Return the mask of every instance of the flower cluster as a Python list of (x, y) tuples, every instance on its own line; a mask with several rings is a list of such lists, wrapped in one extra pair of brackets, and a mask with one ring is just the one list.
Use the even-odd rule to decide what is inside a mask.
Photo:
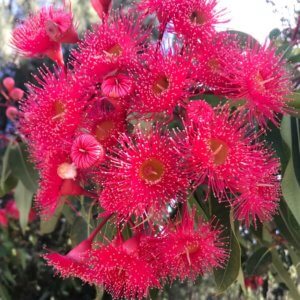
[[(103, 220), (90, 236), (67, 254), (49, 253), (43, 257), (64, 277), (73, 276), (93, 284), (101, 285), (116, 298), (145, 298), (151, 288), (158, 288), (175, 280), (195, 279), (200, 275), (215, 268), (223, 268), (230, 253), (226, 250), (226, 240), (220, 227), (198, 217), (189, 200), (194, 191), (201, 188), (207, 192), (200, 201), (215, 201), (217, 205), (231, 206), (235, 219), (247, 224), (269, 221), (276, 211), (280, 197), (279, 161), (262, 139), (270, 121), (279, 126), (279, 115), (285, 111), (291, 86), (283, 59), (277, 56), (273, 45), (241, 45), (237, 35), (216, 30), (217, 25), (226, 21), (223, 10), (218, 10), (217, 0), (142, 0), (135, 9), (125, 12), (111, 12), (111, 1), (100, 0), (91, 2), (102, 20), (78, 42), (72, 15), (68, 9), (51, 7), (31, 16), (14, 30), (12, 42), (20, 53), (27, 56), (46, 55), (53, 59), (58, 65), (53, 72), (46, 68), (36, 76), (37, 85), (30, 84), (27, 98), (22, 103), (22, 116), (20, 128), (29, 145), (31, 157), (40, 173), (40, 184), (36, 199), (37, 208), (43, 217), (49, 218), (68, 195), (90, 197), (97, 201)], [(96, 242), (95, 238), (107, 220), (116, 225), (116, 236), (110, 241)], [(65, 42), (77, 42), (67, 64), (63, 65), (60, 45)], [(212, 106), (207, 95), (220, 99), (218, 106)], [(149, 19), (157, 17), (159, 26), (149, 25)], [(124, 239), (123, 228), (130, 228), (131, 236)], [(168, 34), (173, 36), (172, 42), (165, 41)]]

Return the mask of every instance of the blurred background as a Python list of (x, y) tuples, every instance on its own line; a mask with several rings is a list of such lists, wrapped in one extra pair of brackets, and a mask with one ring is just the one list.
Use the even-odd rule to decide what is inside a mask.
[[(4, 230), (0, 229), (0, 300), (21, 300), (90, 299), (111, 299), (104, 291), (95, 289), (75, 279), (62, 280), (54, 275), (52, 269), (46, 266), (40, 256), (46, 244), (48, 248), (63, 252), (69, 250), (72, 243), (80, 241), (86, 229), (83, 223), (74, 224), (74, 215), (66, 207), (61, 218), (57, 217), (54, 222), (41, 226), (38, 220), (34, 220), (23, 228), (19, 226), (19, 221), (12, 218)], [(197, 284), (189, 283), (176, 283), (159, 294), (153, 291), (151, 297), (155, 299), (287, 299), (287, 290), (291, 288), (291, 281), (299, 285), (298, 266), (300, 260), (298, 252), (300, 240), (300, 227), (290, 215), (289, 209), (284, 205), (285, 215), (289, 217), (284, 225), (282, 219), (278, 219), (271, 228), (272, 232), (263, 232), (263, 228), (259, 227), (257, 231), (238, 228), (239, 235), (238, 239), (242, 249), (242, 260), (246, 270), (245, 278), (241, 278), (221, 295), (216, 294), (215, 284), (212, 276), (205, 276), (198, 280)], [(228, 22), (220, 26), (219, 30), (234, 30), (247, 33), (262, 43), (268, 39), (275, 43), (279, 50), (291, 63), (291, 69), (294, 73), (294, 84), (295, 90), (299, 89), (300, 79), (299, 73), (300, 55), (299, 42), (300, 32), (300, 0), (220, 0), (220, 6), (227, 8)], [(9, 44), (12, 28), (32, 11), (38, 10), (41, 6), (61, 3), (61, 1), (21, 0), (0, 0), (0, 80), (9, 76), (15, 79), (16, 85), (20, 88), (26, 90), (25, 83), (32, 80), (32, 76), (43, 63), (51, 65), (51, 61), (36, 59), (23, 59), (15, 54)], [(100, 21), (88, 0), (71, 0), (72, 10), (80, 35), (94, 23)], [(287, 239), (291, 238), (292, 242), (286, 247), (277, 248), (284, 265), (282, 272), (269, 268), (270, 264), (269, 254), (264, 247), (256, 247), (261, 236), (280, 244), (280, 231), (284, 234), (287, 229)], [(0, 134), (16, 134), (5, 114), (5, 109), (0, 108)], [(6, 193), (0, 190), (0, 208), (12, 197), (10, 193)], [(128, 5), (133, 1), (115, 0), (113, 6)], [(0, 141), (0, 155), (4, 156), (6, 144)], [(64, 54), (67, 58), (70, 48), (65, 46)], [(259, 261), (259, 267), (254, 270), (250, 267), (254, 265)], [(291, 278), (286, 279), (279, 278), (281, 273)], [(280, 135), (274, 128), (275, 140)], [(4, 104), (5, 100), (0, 94), (0, 102)]]

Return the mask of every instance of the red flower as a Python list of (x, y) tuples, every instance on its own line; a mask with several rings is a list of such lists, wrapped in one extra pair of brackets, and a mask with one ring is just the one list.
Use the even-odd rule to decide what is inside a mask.
[(225, 10), (217, 10), (217, 0), (144, 0), (141, 5), (141, 9), (149, 11), (151, 13), (156, 12), (159, 20), (163, 25), (170, 21), (173, 23), (175, 32), (184, 36), (188, 40), (192, 39), (204, 41), (212, 35), (215, 31), (215, 26), (220, 23), (225, 22), (221, 20)]
[(112, 0), (91, 0), (91, 3), (93, 7), (97, 13), (100, 19), (102, 19), (106, 14), (107, 16), (111, 8), (112, 4)]
[(124, 134), (119, 140), (120, 148), (115, 148), (110, 160), (110, 166), (108, 171), (104, 189), (100, 197), (101, 205), (109, 212), (115, 212), (120, 215), (127, 216), (135, 213), (140, 216), (149, 210), (156, 213), (164, 210), (164, 206), (173, 199), (183, 201), (187, 191), (188, 185), (186, 177), (181, 174), (182, 161), (171, 139), (168, 135), (163, 135), (157, 131), (146, 133), (137, 132), (133, 139)]
[(12, 43), (19, 53), (26, 56), (33, 57), (41, 55), (46, 55), (55, 61), (60, 65), (63, 65), (63, 60), (60, 43), (73, 43), (78, 41), (78, 37), (73, 24), (73, 17), (71, 13), (64, 8), (56, 9), (51, 6), (48, 8), (42, 8), (39, 13), (32, 15), (16, 28), (13, 31)]
[(230, 70), (232, 83), (237, 86), (235, 92), (236, 94), (234, 100), (239, 101), (243, 100), (245, 102), (244, 106), (249, 112), (250, 120), (256, 119), (261, 126), (266, 126), (268, 120), (272, 121), (275, 125), (279, 124), (277, 113), (283, 113), (290, 98), (286, 97), (290, 94), (291, 90), (290, 76), (285, 67), (285, 63), (280, 56), (276, 56), (276, 49), (265, 45), (261, 47), (257, 45), (253, 48), (246, 48), (241, 57), (239, 64), (232, 64)]
[(148, 296), (149, 290), (151, 288), (156, 288), (160, 287), (159, 281), (155, 273), (154, 266), (151, 265), (139, 255), (139, 250), (140, 252), (138, 241), (135, 241), (135, 236), (125, 242), (115, 241), (107, 246), (103, 246), (93, 252), (91, 259), (91, 263), (95, 271), (94, 283), (103, 285), (106, 290), (110, 293), (114, 299), (124, 298), (129, 299), (142, 299)]
[(8, 106), (5, 112), (6, 116), (9, 120), (13, 122), (16, 121), (19, 115), (19, 112), (17, 108), (13, 106)]
[(88, 262), (88, 259), (92, 250), (91, 245), (91, 240), (87, 239), (82, 242), (65, 255), (62, 255), (58, 253), (49, 253), (42, 256), (47, 261), (48, 265), (53, 266), (58, 273), (64, 278), (71, 277), (78, 277), (85, 281), (89, 280), (92, 273), (91, 269)]
[[(249, 167), (252, 163), (251, 152), (256, 146), (252, 145), (253, 136), (249, 136), (247, 127), (242, 117), (236, 113), (231, 114), (228, 107), (219, 107), (214, 110), (214, 115), (209, 114), (209, 122), (197, 122), (191, 125), (187, 126), (187, 138), (183, 148), (183, 154), (187, 153), (187, 158), (186, 171), (193, 182), (197, 186), (206, 182), (217, 197), (222, 199), (227, 189), (234, 190), (239, 183), (241, 178), (245, 177), (249, 169)], [(205, 110), (201, 110), (204, 116), (199, 115), (199, 118), (205, 121), (207, 117)]]
[(136, 87), (136, 95), (133, 99), (131, 111), (143, 114), (164, 112), (171, 113), (177, 104), (182, 104), (189, 94), (188, 92), (189, 74), (191, 67), (187, 56), (169, 51), (157, 51), (153, 48), (143, 55), (143, 64), (141, 64), (137, 70)]
[(47, 71), (42, 73), (42, 79), (38, 79), (39, 86), (30, 86), (30, 93), (22, 105), (22, 110), (24, 114), (20, 127), (23, 134), (25, 134), (29, 142), (31, 153), (36, 162), (43, 162), (45, 156), (49, 155), (58, 151), (64, 151), (69, 152), (71, 147), (74, 134), (81, 121), (83, 110), (88, 100), (83, 91), (79, 89), (72, 79), (71, 75), (63, 72), (57, 72), (53, 75)]
[(78, 184), (75, 180), (71, 179), (64, 179), (58, 174), (58, 170), (61, 165), (67, 161), (67, 155), (63, 153), (52, 153), (50, 158), (44, 157), (43, 167), (40, 171), (40, 177), (39, 188), (38, 192), (36, 196), (36, 205), (40, 213), (44, 217), (48, 217), (52, 216), (58, 206), (60, 205), (62, 196), (71, 195), (83, 195), (85, 192)]
[(104, 150), (100, 143), (98, 142), (96, 138), (91, 135), (87, 134), (82, 134), (75, 139), (73, 143), (71, 153), (71, 157), (75, 165), (79, 168), (88, 168), (94, 165), (94, 164), (103, 160), (105, 155)]
[(24, 91), (22, 89), (18, 88), (13, 88), (9, 93), (9, 97), (14, 100), (16, 101), (20, 101), (23, 97), (24, 95)]
[(168, 276), (172, 281), (178, 278), (181, 280), (190, 279), (195, 280), (197, 276), (218, 267), (222, 267), (227, 259), (228, 258), (228, 254), (224, 247), (225, 243), (220, 236), (221, 234), (221, 230), (213, 228), (211, 224), (200, 221), (196, 225), (194, 221), (194, 212), (191, 216), (185, 215), (179, 225), (170, 224), (163, 232), (160, 237), (153, 239), (155, 250), (152, 251), (157, 255), (157, 264), (159, 264), (163, 277)]
[(240, 194), (237, 198), (233, 200), (232, 204), (235, 210), (235, 218), (242, 222), (245, 222), (249, 228), (251, 221), (256, 225), (256, 221), (265, 222), (270, 221), (277, 210), (281, 195), (280, 188), (280, 182), (278, 177), (280, 166), (279, 160), (272, 157), (273, 153), (269, 153), (265, 150), (261, 150), (257, 155), (256, 159), (254, 156), (250, 170), (242, 179), (237, 189)]
[[(14, 219), (19, 220), (19, 214), (20, 216), (19, 210), (17, 207), (15, 200), (10, 200), (6, 203), (5, 208), (5, 210), (7, 214), (9, 217)], [(29, 212), (28, 218), (29, 222), (30, 222), (34, 221), (37, 217), (37, 216), (34, 210), (31, 209)]]
[(4, 209), (0, 209), (0, 225), (6, 228), (8, 225), (8, 219), (6, 215), (6, 210)]

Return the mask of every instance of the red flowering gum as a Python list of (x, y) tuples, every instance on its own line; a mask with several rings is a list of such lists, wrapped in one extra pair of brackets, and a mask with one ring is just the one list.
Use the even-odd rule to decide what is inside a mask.
[(112, 4), (112, 0), (91, 0), (91, 3), (93, 7), (97, 13), (100, 19), (102, 19), (106, 14), (107, 16), (111, 8)]
[(141, 50), (142, 45), (145, 39), (145, 34), (141, 33), (140, 28), (142, 27), (139, 20), (134, 21), (129, 17), (120, 16), (111, 19), (105, 18), (102, 24), (94, 28), (94, 30), (86, 33), (84, 40), (79, 45), (79, 49), (72, 52), (73, 60), (73, 64), (76, 70), (76, 76), (82, 85), (86, 87), (89, 86), (95, 89), (97, 84), (102, 83), (103, 77), (112, 72), (123, 68), (129, 70), (137, 63), (137, 52)]
[(60, 43), (66, 42), (67, 43), (72, 43), (77, 42), (78, 37), (73, 24), (72, 15), (70, 12), (65, 10), (65, 8), (57, 9), (52, 6), (48, 8), (42, 8), (39, 13), (32, 15), (17, 27), (13, 31), (12, 43), (19, 53), (25, 56), (33, 57), (41, 55), (45, 55), (56, 61), (59, 65), (63, 65), (63, 61), (61, 47)]
[(95, 280), (96, 284), (101, 284), (112, 295), (113, 299), (142, 299), (148, 296), (149, 288), (156, 288), (160, 287), (159, 281), (155, 273), (154, 266), (150, 265), (146, 260), (140, 257), (139, 252), (138, 245), (127, 247), (128, 243), (132, 244), (130, 240), (129, 240), (124, 243), (118, 242), (113, 242), (109, 245), (96, 250), (92, 253), (91, 263), (96, 273)]
[(265, 150), (261, 150), (257, 153), (257, 157), (253, 157), (253, 162), (249, 172), (245, 177), (241, 179), (241, 182), (238, 188), (239, 196), (233, 200), (232, 204), (234, 208), (236, 219), (243, 222), (248, 226), (250, 225), (251, 221), (256, 225), (257, 220), (264, 222), (271, 220), (277, 209), (280, 198), (280, 182), (278, 178), (280, 165), (279, 160), (272, 157), (273, 153), (269, 153)]
[(290, 76), (286, 70), (284, 60), (280, 57), (276, 55), (276, 49), (265, 45), (261, 47), (257, 45), (253, 48), (246, 48), (242, 55), (240, 63), (232, 65), (231, 74), (232, 83), (237, 86), (236, 93), (233, 100), (239, 101), (244, 99), (245, 103), (244, 107), (249, 111), (250, 120), (256, 119), (260, 125), (265, 126), (268, 120), (272, 121), (275, 125), (279, 124), (277, 116), (278, 113), (283, 113), (288, 100), (288, 96), (291, 91), (291, 87)]
[(202, 123), (205, 125), (211, 121), (214, 117), (214, 111), (212, 107), (206, 102), (203, 100), (198, 100), (196, 101), (192, 101), (187, 105), (186, 110), (186, 117), (185, 119), (186, 123)]
[(224, 22), (221, 20), (224, 12), (223, 10), (218, 11), (216, 8), (217, 4), (217, 0), (144, 0), (141, 5), (141, 9), (147, 10), (151, 13), (156, 12), (158, 18), (162, 24), (166, 24), (167, 22), (172, 21), (176, 33), (181, 34), (188, 40), (198, 40), (196, 39), (204, 40), (210, 37), (215, 31), (215, 26), (218, 24)]
[(126, 127), (126, 111), (123, 106), (119, 109), (115, 108), (111, 101), (106, 99), (101, 100), (97, 100), (92, 103), (87, 112), (87, 117), (82, 125), (91, 135), (95, 137), (98, 142), (105, 148), (110, 147), (116, 144), (118, 136), (125, 131)]
[(55, 152), (57, 153), (52, 153), (51, 158), (47, 157), (44, 158), (45, 161), (41, 164), (39, 189), (36, 198), (36, 206), (40, 213), (44, 217), (48, 217), (52, 215), (61, 202), (61, 197), (68, 195), (84, 195), (84, 190), (72, 179), (64, 179), (59, 176), (59, 167), (68, 161), (67, 155), (63, 153), (59, 153)]
[(184, 201), (188, 186), (188, 181), (181, 171), (182, 165), (182, 161), (171, 139), (168, 135), (163, 135), (158, 131), (153, 131), (146, 133), (137, 132), (136, 136), (131, 138), (124, 134), (119, 140), (120, 148), (116, 148), (111, 156), (110, 163), (110, 167), (107, 173), (107, 179), (104, 185), (105, 186), (100, 198), (101, 205), (109, 212), (115, 212), (120, 215), (127, 216), (135, 213), (140, 216), (148, 210), (156, 212), (163, 210), (164, 206), (173, 199)]
[(89, 280), (92, 273), (88, 263), (88, 259), (92, 250), (91, 247), (91, 241), (88, 239), (82, 242), (73, 249), (68, 253), (66, 255), (62, 255), (58, 253), (49, 253), (42, 256), (47, 261), (48, 265), (53, 266), (56, 271), (64, 278), (71, 277), (78, 277), (85, 281)]
[(0, 224), (1, 226), (6, 228), (8, 225), (8, 219), (6, 215), (6, 210), (4, 209), (0, 209)]
[(136, 97), (133, 98), (131, 110), (142, 114), (164, 112), (171, 113), (176, 105), (181, 104), (188, 96), (189, 73), (191, 66), (187, 58), (184, 54), (174, 53), (170, 51), (155, 51), (155, 49), (150, 49), (143, 57), (145, 63), (137, 69), (137, 78)]
[(196, 224), (195, 224), (193, 215), (189, 217), (186, 213), (181, 223), (174, 228), (174, 224), (167, 228), (162, 237), (156, 239), (156, 244), (157, 250), (154, 252), (158, 254), (158, 264), (162, 264), (161, 269), (164, 276), (168, 275), (171, 280), (179, 279), (182, 280), (188, 279), (195, 280), (198, 275), (200, 275), (217, 267), (222, 267), (228, 256), (228, 254), (224, 247), (225, 243), (221, 237), (221, 230), (213, 228), (211, 224), (200, 221)]
[(104, 154), (105, 156), (104, 150), (100, 143), (98, 142), (96, 138), (91, 135), (87, 134), (82, 134), (75, 139), (72, 146), (71, 153), (71, 157), (73, 161), (78, 168), (87, 168), (93, 166), (95, 163), (99, 162), (104, 159)]
[(9, 106), (9, 108), (8, 106), (5, 113), (7, 118), (13, 122), (16, 121), (17, 117), (18, 119), (19, 112), (17, 108), (13, 106)]
[(187, 155), (186, 171), (196, 186), (203, 183), (208, 184), (218, 198), (222, 198), (226, 189), (232, 190), (236, 187), (240, 179), (244, 177), (248, 171), (248, 166), (252, 164), (250, 152), (253, 147), (251, 144), (253, 137), (249, 136), (244, 122), (240, 115), (236, 113), (231, 113), (227, 106), (223, 108), (219, 107), (215, 109), (214, 114), (206, 124), (203, 122), (197, 122), (187, 127), (187, 136), (185, 145), (183, 147), (183, 153)]
[(80, 123), (83, 111), (88, 99), (73, 81), (71, 75), (67, 75), (63, 72), (57, 72), (54, 74), (47, 72), (42, 72), (42, 79), (38, 79), (39, 86), (31, 85), (29, 95), (22, 105), (23, 117), (21, 121), (21, 126), (22, 133), (26, 135), (31, 149), (32, 155), (36, 162), (43, 160), (48, 153), (65, 150), (70, 151), (74, 134)]

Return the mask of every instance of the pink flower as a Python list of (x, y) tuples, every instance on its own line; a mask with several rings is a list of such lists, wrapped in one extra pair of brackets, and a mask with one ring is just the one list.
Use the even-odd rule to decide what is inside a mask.
[(199, 124), (200, 123), (206, 126), (206, 124), (211, 122), (214, 117), (214, 111), (212, 107), (206, 102), (203, 100), (198, 100), (196, 101), (192, 101), (187, 105), (186, 110), (186, 123), (190, 123), (190, 122)]
[(259, 46), (257, 45), (253, 48), (247, 47), (241, 57), (239, 64), (233, 64), (228, 72), (230, 72), (232, 84), (236, 85), (235, 94), (233, 100), (238, 101), (244, 101), (244, 107), (249, 113), (250, 120), (256, 119), (261, 126), (266, 126), (268, 120), (272, 121), (275, 125), (279, 125), (278, 116), (277, 118), (278, 113), (283, 113), (289, 100), (288, 96), (291, 92), (291, 88), (290, 75), (286, 69), (284, 60), (279, 56), (276, 55), (276, 49), (273, 47), (268, 47), (267, 45)]
[(8, 106), (5, 113), (7, 118), (13, 122), (17, 120), (19, 113), (18, 109), (16, 107), (12, 106)]
[(105, 77), (102, 83), (101, 88), (103, 95), (113, 98), (119, 98), (127, 96), (131, 93), (133, 82), (132, 84), (132, 79), (126, 75), (121, 73), (117, 73), (115, 74), (109, 75)]
[(142, 10), (147, 10), (151, 13), (156, 12), (159, 19), (163, 26), (170, 21), (173, 23), (175, 32), (184, 36), (188, 40), (198, 40), (204, 41), (215, 33), (215, 25), (225, 22), (222, 19), (225, 10), (217, 10), (217, 0), (144, 0), (140, 6)]
[(232, 201), (235, 213), (235, 218), (244, 223), (249, 227), (252, 220), (255, 226), (257, 221), (264, 222), (270, 221), (277, 210), (281, 195), (280, 188), (280, 183), (278, 176), (280, 168), (280, 164), (278, 159), (274, 158), (272, 152), (268, 152), (262, 149), (257, 155), (257, 157), (253, 157), (252, 165), (248, 174), (241, 178), (241, 183), (237, 186), (237, 190), (240, 195)]
[(71, 277), (78, 277), (85, 281), (87, 281), (93, 272), (89, 266), (88, 259), (92, 250), (91, 244), (91, 240), (87, 239), (82, 242), (65, 255), (62, 255), (58, 253), (48, 253), (42, 256), (47, 262), (47, 264), (53, 266), (56, 271), (64, 278)]
[(0, 225), (5, 228), (8, 226), (8, 219), (6, 215), (6, 210), (4, 209), (0, 209)]
[(187, 279), (195, 280), (200, 275), (215, 268), (222, 267), (229, 256), (224, 247), (226, 243), (222, 240), (221, 235), (222, 231), (212, 227), (213, 226), (200, 220), (195, 225), (194, 218), (194, 212), (190, 217), (186, 213), (180, 223), (175, 225), (171, 224), (159, 237), (153, 238), (154, 248), (155, 246), (154, 255), (157, 255), (157, 264), (159, 264), (163, 277), (168, 276), (172, 281), (176, 279), (184, 280)]
[(3, 85), (7, 90), (9, 92), (14, 88), (15, 84), (15, 83), (14, 79), (10, 77), (5, 77), (7, 78), (3, 79), (2, 83)]
[(164, 210), (165, 205), (173, 199), (180, 201), (184, 201), (187, 192), (188, 184), (186, 177), (181, 173), (182, 161), (171, 139), (168, 135), (164, 135), (157, 131), (153, 130), (147, 133), (138, 132), (133, 139), (124, 134), (119, 140), (120, 146), (112, 151), (110, 162), (104, 189), (100, 196), (101, 205), (109, 212), (115, 212), (120, 215), (127, 216), (135, 213), (140, 217), (146, 212), (157, 213)]
[[(187, 126), (187, 135), (185, 143), (183, 146), (183, 153), (187, 158), (185, 169), (190, 179), (194, 182), (195, 186), (202, 184), (208, 184), (216, 196), (221, 200), (225, 194), (226, 190), (233, 191), (239, 183), (241, 178), (246, 176), (252, 163), (251, 151), (257, 147), (252, 144), (254, 137), (248, 134), (248, 129), (241, 115), (237, 113), (231, 113), (228, 106), (215, 108), (213, 117), (210, 110), (209, 122), (196, 122)], [(204, 109), (202, 112), (203, 116), (199, 114), (199, 119), (208, 118)]]
[(46, 55), (60, 65), (64, 65), (61, 48), (61, 43), (65, 42), (68, 43), (73, 43), (78, 41), (78, 37), (73, 24), (73, 17), (71, 13), (64, 8), (56, 9), (51, 6), (48, 8), (42, 8), (41, 11), (28, 17), (25, 21), (15, 28), (13, 32), (12, 43), (19, 53), (25, 56), (34, 57), (41, 55)]
[(57, 152), (55, 153), (51, 153), (51, 157), (44, 157), (44, 160), (40, 167), (42, 167), (40, 170), (40, 176), (39, 189), (36, 196), (36, 206), (40, 213), (42, 217), (46, 218), (52, 216), (56, 209), (61, 203), (62, 199), (62, 196), (71, 195), (81, 195), (85, 194), (85, 192), (74, 179), (65, 179), (61, 178), (58, 174), (58, 169), (61, 164), (65, 163), (67, 159), (67, 155), (65, 153)]
[(189, 95), (188, 88), (190, 81), (189, 74), (191, 67), (188, 58), (185, 54), (173, 53), (170, 51), (161, 52), (151, 48), (147, 53), (143, 55), (143, 64), (140, 65), (137, 71), (136, 97), (133, 98), (131, 111), (143, 114), (165, 112), (171, 114), (176, 105), (184, 104), (183, 103)]
[(73, 143), (71, 153), (71, 157), (75, 165), (79, 168), (88, 168), (94, 165), (95, 163), (100, 162), (104, 159), (105, 155), (104, 149), (103, 149), (102, 145), (98, 142), (96, 138), (89, 134), (82, 134), (75, 139)]
[(83, 110), (87, 102), (88, 97), (77, 85), (72, 79), (71, 75), (63, 72), (57, 72), (52, 74), (47, 71), (42, 73), (42, 79), (37, 79), (39, 86), (31, 85), (29, 94), (26, 100), (22, 104), (23, 116), (20, 127), (22, 132), (28, 139), (31, 149), (32, 156), (37, 163), (42, 162), (46, 156), (50, 155), (59, 151), (63, 151), (70, 152), (73, 138), (77, 129), (81, 122)]
[(24, 95), (24, 91), (22, 89), (18, 88), (13, 88), (9, 93), (9, 97), (14, 100), (16, 101), (20, 101), (23, 97)]
[(107, 15), (108, 15), (112, 5), (112, 0), (91, 0), (91, 3), (94, 9), (97, 13), (100, 19), (101, 19)]
[(114, 241), (107, 246), (103, 246), (93, 252), (91, 260), (91, 263), (96, 271), (94, 281), (94, 283), (102, 285), (108, 292), (112, 294), (113, 299), (125, 298), (128, 299), (142, 299), (148, 296), (150, 288), (156, 288), (160, 287), (159, 281), (155, 273), (154, 266), (151, 265), (139, 255), (139, 246), (138, 241), (131, 241), (136, 238), (134, 237), (124, 242)]
[[(19, 210), (17, 207), (15, 200), (10, 200), (6, 203), (5, 208), (5, 210), (8, 216), (13, 219), (18, 220), (19, 220), (19, 214), (20, 216)], [(37, 217), (37, 216), (34, 210), (31, 209), (29, 212), (28, 218), (29, 222), (30, 222), (34, 221)]]

